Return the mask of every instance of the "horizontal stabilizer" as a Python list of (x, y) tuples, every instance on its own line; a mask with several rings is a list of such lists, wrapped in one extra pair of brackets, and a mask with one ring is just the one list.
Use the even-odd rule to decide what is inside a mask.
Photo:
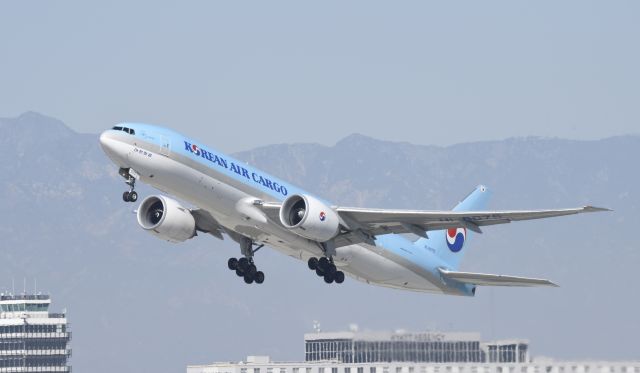
[(529, 278), (501, 275), (477, 273), (448, 271), (443, 269), (439, 269), (442, 276), (448, 279), (470, 284), (484, 286), (511, 286), (516, 287), (539, 286), (547, 286), (558, 287), (558, 285), (548, 280), (544, 279)]

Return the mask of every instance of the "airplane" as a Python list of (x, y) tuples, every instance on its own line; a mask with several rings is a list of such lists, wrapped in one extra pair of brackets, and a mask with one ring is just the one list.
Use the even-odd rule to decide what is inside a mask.
[[(135, 202), (139, 199), (134, 187), (138, 181), (148, 184), (166, 194), (152, 195), (143, 199), (137, 210), (137, 222), (144, 230), (166, 241), (177, 243), (193, 238), (199, 233), (209, 234), (221, 240), (226, 236), (239, 244), (241, 257), (228, 259), (227, 267), (248, 284), (262, 284), (266, 275), (256, 267), (255, 254), (266, 245), (294, 258), (307, 262), (308, 268), (327, 283), (343, 283), (346, 275), (368, 284), (421, 292), (474, 297), (477, 286), (558, 286), (550, 280), (458, 271), (468, 240), (486, 226), (521, 221), (608, 210), (590, 206), (555, 210), (501, 211), (485, 210), (491, 192), (484, 184), (477, 187), (450, 211), (402, 210), (338, 206), (201, 143), (167, 128), (143, 123), (121, 123), (103, 132), (98, 139), (102, 149), (118, 168), (128, 187), (122, 197), (125, 202)], [(188, 202), (193, 208), (184, 207), (177, 199)]]

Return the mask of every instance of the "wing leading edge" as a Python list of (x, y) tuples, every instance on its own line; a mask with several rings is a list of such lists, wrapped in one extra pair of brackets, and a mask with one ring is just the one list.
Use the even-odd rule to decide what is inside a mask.
[(463, 212), (451, 211), (431, 211), (376, 209), (341, 207), (334, 208), (345, 221), (355, 223), (365, 230), (374, 235), (392, 233), (413, 233), (420, 231), (438, 230), (463, 227), (482, 234), (480, 227), (484, 226), (509, 223), (515, 221), (530, 220), (601, 211), (609, 211), (608, 209), (590, 206), (585, 207), (553, 210), (505, 211), (467, 211)]
[(442, 269), (438, 269), (444, 278), (470, 284), (484, 286), (499, 286), (522, 287), (545, 286), (558, 287), (558, 285), (546, 279), (529, 278), (512, 276), (479, 273), (463, 272), (450, 271)]

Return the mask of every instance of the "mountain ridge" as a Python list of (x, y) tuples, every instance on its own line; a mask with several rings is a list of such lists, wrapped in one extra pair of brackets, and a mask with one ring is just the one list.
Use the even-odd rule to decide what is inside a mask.
[[(640, 208), (634, 162), (640, 155), (640, 136), (618, 136), (596, 141), (568, 140), (508, 140), (435, 147), (376, 140), (372, 147), (363, 135), (330, 147), (317, 144), (276, 144), (233, 154), (253, 165), (339, 204), (374, 207), (448, 209), (481, 182), (494, 190), (493, 208), (516, 209), (566, 207), (590, 204), (613, 208), (615, 212), (489, 227), (469, 241), (471, 245), (461, 269), (548, 278), (560, 283), (560, 289), (479, 289), (476, 298), (460, 298), (405, 292), (374, 287), (348, 279), (342, 287), (327, 286), (309, 273), (305, 264), (266, 248), (256, 258), (268, 277), (262, 286), (247, 286), (226, 269), (226, 259), (240, 254), (234, 243), (202, 235), (179, 246), (160, 241), (138, 228), (132, 206), (120, 201), (125, 184), (98, 146), (97, 136), (73, 131), (68, 135), (47, 117), (29, 114), (19, 124), (25, 132), (9, 130), (10, 119), (0, 119), (0, 212), (0, 230), (5, 236), (0, 251), (5, 289), (15, 279), (38, 277), (39, 287), (51, 291), (55, 308), (68, 308), (73, 332), (73, 368), (97, 372), (176, 371), (187, 364), (241, 359), (248, 354), (268, 354), (277, 359), (301, 359), (301, 333), (310, 330), (313, 320), (320, 320), (325, 330), (344, 328), (353, 321), (373, 329), (428, 329), (481, 331), (485, 339), (519, 337), (531, 339), (533, 355), (604, 359), (639, 358), (633, 344), (640, 331), (635, 312), (639, 307), (630, 276), (640, 262), (640, 254), (632, 234)], [(144, 185), (137, 186), (141, 197), (157, 192)]]

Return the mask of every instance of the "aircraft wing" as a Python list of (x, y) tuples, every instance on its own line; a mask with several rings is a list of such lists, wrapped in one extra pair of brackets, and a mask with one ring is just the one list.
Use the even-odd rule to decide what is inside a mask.
[(521, 287), (544, 286), (558, 287), (558, 285), (546, 279), (528, 278), (512, 276), (489, 274), (451, 271), (440, 269), (442, 276), (448, 279), (454, 280), (465, 283), (484, 286), (504, 286)]
[(427, 231), (463, 227), (478, 233), (482, 233), (480, 227), (484, 226), (509, 223), (515, 221), (539, 219), (569, 215), (589, 212), (608, 211), (608, 209), (589, 206), (578, 208), (550, 210), (506, 211), (471, 211), (467, 212), (443, 211), (397, 210), (341, 207), (335, 208), (348, 227), (353, 229), (357, 228), (373, 235), (392, 233), (412, 233), (425, 237)]
[[(411, 233), (423, 237), (428, 237), (428, 231), (463, 227), (478, 233), (483, 233), (480, 227), (484, 226), (509, 223), (513, 221), (530, 220), (601, 211), (610, 211), (609, 209), (590, 206), (585, 207), (550, 210), (494, 211), (467, 211), (463, 212), (451, 211), (437, 211), (382, 209), (343, 207), (332, 207), (339, 214), (344, 231), (336, 238), (335, 243), (337, 247), (363, 242), (372, 243), (372, 239), (377, 235), (395, 233)], [(277, 202), (260, 202), (256, 204), (273, 220), (279, 222), (278, 214), (281, 204)]]

